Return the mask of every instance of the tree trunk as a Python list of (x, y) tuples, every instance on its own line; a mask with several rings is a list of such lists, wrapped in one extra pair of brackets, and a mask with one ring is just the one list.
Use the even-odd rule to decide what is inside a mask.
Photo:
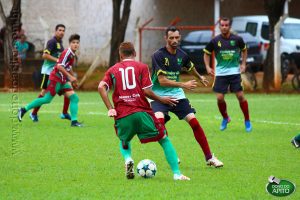
[(18, 57), (17, 59), (18, 54), (17, 50), (14, 47), (14, 43), (17, 37), (17, 33), (19, 29), (21, 21), (21, 0), (13, 0), (13, 4), (12, 8), (8, 17), (6, 17), (1, 2), (0, 3), (0, 14), (5, 26), (4, 45), (4, 88), (7, 88), (15, 86), (18, 87), (19, 85), (19, 79), (18, 72), (19, 68)]
[(120, 18), (120, 14), (122, 2), (123, 0), (113, 0), (113, 21), (112, 25), (111, 42), (109, 66), (113, 66), (119, 60), (118, 49), (119, 45), (124, 41), (126, 30), (130, 14), (130, 10), (131, 0), (124, 0), (123, 11), (122, 14), (122, 18)]
[(283, 11), (285, 0), (264, 0), (264, 8), (266, 13), (267, 13), (269, 20), (269, 37), (270, 43), (266, 59), (264, 65), (264, 69), (263, 86), (264, 90), (268, 92), (270, 88), (274, 86), (274, 35), (274, 27), (279, 20), (283, 13)]

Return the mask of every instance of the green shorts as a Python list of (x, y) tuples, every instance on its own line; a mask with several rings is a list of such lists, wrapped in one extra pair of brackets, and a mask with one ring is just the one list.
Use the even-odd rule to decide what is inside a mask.
[(149, 142), (158, 141), (163, 138), (166, 133), (166, 131), (165, 126), (158, 121), (154, 115), (146, 112), (137, 112), (123, 118), (117, 119), (115, 122), (115, 127), (116, 133), (120, 140), (122, 141), (123, 145), (127, 145), (136, 134), (141, 142), (141, 143), (145, 143)]
[(55, 96), (56, 94), (61, 95), (66, 92), (68, 91), (72, 91), (73, 89), (72, 87), (68, 82), (64, 83), (56, 82), (58, 81), (49, 80), (48, 85), (46, 90), (50, 92), (51, 96)]

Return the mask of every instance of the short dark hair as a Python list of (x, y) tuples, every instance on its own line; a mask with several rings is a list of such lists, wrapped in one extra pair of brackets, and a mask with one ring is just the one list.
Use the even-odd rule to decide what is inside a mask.
[(168, 36), (168, 32), (170, 31), (173, 32), (178, 31), (179, 33), (179, 29), (177, 27), (173, 26), (171, 26), (167, 27), (167, 29), (165, 31), (165, 35)]
[(119, 53), (120, 55), (124, 55), (126, 57), (133, 56), (135, 54), (135, 50), (134, 45), (130, 42), (122, 42), (119, 47)]
[(74, 40), (79, 40), (80, 42), (80, 35), (76, 34), (72, 34), (69, 38), (69, 43), (70, 43)]
[(219, 25), (221, 21), (229, 21), (229, 24), (231, 27), (232, 21), (230, 18), (226, 17), (220, 17), (219, 21)]
[(57, 24), (55, 28), (55, 32), (56, 30), (57, 32), (58, 28), (63, 27), (65, 30), (65, 25), (61, 24)]

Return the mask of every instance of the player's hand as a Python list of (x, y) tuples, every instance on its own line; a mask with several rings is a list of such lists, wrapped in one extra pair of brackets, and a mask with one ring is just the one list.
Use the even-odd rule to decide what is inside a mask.
[(178, 102), (178, 100), (171, 97), (161, 97), (161, 103), (166, 104), (173, 106), (177, 106), (176, 105)]
[(69, 76), (71, 77), (68, 77), (70, 82), (72, 83), (77, 81), (77, 79), (73, 76)]
[(188, 81), (184, 83), (182, 84), (184, 84), (184, 88), (190, 90), (191, 90), (197, 87), (197, 81), (195, 80), (191, 80), (189, 81)]
[(204, 76), (200, 76), (200, 82), (205, 86), (207, 86), (209, 82)]
[(76, 89), (78, 88), (78, 84), (77, 80), (72, 82), (71, 83), (73, 88)]
[(241, 64), (240, 67), (240, 71), (241, 73), (245, 73), (246, 69), (246, 68), (245, 64)]
[(117, 116), (117, 113), (115, 109), (109, 109), (108, 112), (108, 116), (111, 117)]
[(214, 76), (215, 74), (214, 70), (210, 67), (207, 67), (206, 70), (209, 75)]

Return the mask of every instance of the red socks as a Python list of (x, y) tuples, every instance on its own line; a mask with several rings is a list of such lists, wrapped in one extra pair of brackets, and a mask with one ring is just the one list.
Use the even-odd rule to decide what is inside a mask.
[(62, 112), (63, 114), (67, 114), (68, 113), (68, 109), (70, 104), (70, 99), (68, 97), (64, 96), (64, 100), (63, 111)]
[(227, 108), (226, 102), (224, 101), (222, 102), (218, 102), (218, 107), (221, 114), (223, 118), (224, 119), (228, 119)]
[(240, 107), (244, 115), (245, 121), (246, 121), (250, 120), (248, 107), (248, 103), (246, 99), (245, 101), (241, 102), (240, 103)]
[[(33, 109), (32, 113), (33, 115), (37, 115), (38, 111), (39, 111), (40, 107), (37, 107)], [(40, 93), (38, 97), (38, 98), (42, 98), (43, 97)]]
[(197, 119), (195, 118), (194, 118), (189, 121), (189, 123), (190, 125), (193, 130), (195, 138), (201, 147), (204, 154), (205, 154), (206, 160), (210, 159), (212, 156), (207, 140), (204, 132)]

